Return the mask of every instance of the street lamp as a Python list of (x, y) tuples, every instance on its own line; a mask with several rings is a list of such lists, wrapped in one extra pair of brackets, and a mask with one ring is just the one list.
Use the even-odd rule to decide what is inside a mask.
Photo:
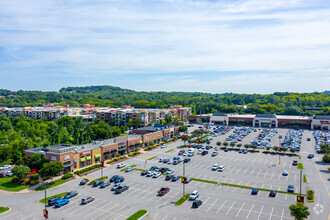
[[(185, 178), (185, 164), (183, 160), (183, 178)], [(183, 183), (183, 197), (185, 194), (185, 184), (183, 181), (182, 185)]]
[(45, 203), (44, 216), (46, 220), (48, 219), (48, 213), (46, 203), (46, 188), (47, 184), (46, 183), (44, 187), (45, 189)]
[[(280, 148), (281, 144), (280, 142), (282, 141), (280, 141), (282, 137), (280, 135), (279, 138), (279, 146)], [(279, 155), (279, 165), (280, 163), (280, 153)]]

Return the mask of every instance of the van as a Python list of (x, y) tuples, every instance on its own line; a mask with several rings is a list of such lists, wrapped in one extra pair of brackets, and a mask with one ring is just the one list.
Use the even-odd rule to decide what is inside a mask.
[(194, 190), (190, 195), (189, 200), (195, 200), (199, 195), (199, 191), (198, 190)]

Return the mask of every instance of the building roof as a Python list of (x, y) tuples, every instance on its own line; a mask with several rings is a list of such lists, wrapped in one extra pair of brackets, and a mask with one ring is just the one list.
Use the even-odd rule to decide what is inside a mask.
[(300, 120), (312, 120), (312, 117), (310, 116), (302, 116), (286, 115), (276, 115), (276, 118), (279, 119), (286, 119), (295, 120), (293, 119)]
[(212, 116), (227, 116), (227, 113), (213, 113)]
[(330, 115), (315, 115), (314, 114), (313, 119), (321, 119), (330, 120)]
[(73, 145), (65, 144), (60, 144), (56, 145), (48, 146), (47, 149), (54, 149), (58, 150), (68, 148), (73, 147)]
[(274, 114), (256, 114), (255, 118), (256, 117), (263, 118), (276, 118), (276, 115)]

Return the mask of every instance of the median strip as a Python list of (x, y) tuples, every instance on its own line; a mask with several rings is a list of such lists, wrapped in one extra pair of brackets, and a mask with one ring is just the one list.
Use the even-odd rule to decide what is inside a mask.
[(6, 212), (10, 210), (10, 208), (8, 207), (0, 207), (0, 214)]
[(300, 169), (304, 169), (304, 167), (302, 163), (298, 163), (297, 168)]
[(175, 149), (171, 149), (167, 151), (164, 152), (167, 153), (168, 153), (174, 150)]
[(181, 205), (183, 203), (189, 198), (190, 194), (186, 194), (178, 200), (175, 204), (177, 206)]
[(147, 160), (152, 160), (158, 157), (156, 156), (150, 158)]
[[(46, 198), (46, 203), (48, 203), (48, 200), (55, 197), (63, 197), (69, 192), (62, 192), (64, 193), (57, 194)], [(44, 204), (45, 202), (45, 198), (44, 198), (40, 200), (39, 199), (39, 203), (40, 203)]]
[(146, 210), (140, 210), (138, 211), (126, 219), (127, 220), (137, 220), (139, 219), (148, 213)]
[(133, 165), (120, 169), (120, 172), (124, 172), (128, 167), (136, 167), (138, 165)]

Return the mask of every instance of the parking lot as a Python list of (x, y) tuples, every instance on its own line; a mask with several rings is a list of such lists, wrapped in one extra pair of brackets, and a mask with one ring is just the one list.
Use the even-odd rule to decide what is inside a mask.
[[(59, 208), (48, 207), (50, 219), (124, 219), (141, 209), (146, 209), (148, 214), (144, 219), (272, 219), (292, 219), (288, 207), (296, 201), (296, 196), (288, 194), (277, 193), (276, 197), (268, 197), (269, 192), (261, 191), (256, 195), (251, 195), (251, 189), (247, 189), (221, 185), (223, 183), (235, 184), (281, 191), (286, 191), (289, 184), (294, 184), (295, 192), (299, 192), (300, 171), (296, 166), (292, 166), (293, 157), (287, 156), (282, 156), (258, 153), (250, 153), (244, 154), (233, 151), (224, 152), (222, 149), (217, 156), (212, 157), (211, 153), (215, 150), (210, 149), (208, 154), (204, 156), (195, 154), (188, 163), (175, 165), (171, 164), (166, 164), (159, 162), (159, 158), (166, 158), (171, 159), (177, 155), (180, 150), (176, 147), (183, 144), (181, 140), (175, 143), (170, 143), (167, 148), (159, 148), (136, 157), (125, 161), (126, 166), (135, 165), (141, 169), (148, 169), (153, 166), (175, 168), (174, 175), (183, 175), (183, 168), (185, 168), (185, 175), (194, 178), (216, 181), (221, 184), (216, 184), (194, 181), (185, 185), (185, 194), (190, 193), (194, 190), (199, 190), (200, 194), (199, 199), (204, 203), (197, 209), (191, 208), (192, 201), (187, 201), (180, 206), (173, 205), (183, 194), (183, 186), (179, 179), (175, 182), (165, 180), (165, 175), (156, 178), (141, 176), (141, 171), (134, 170), (128, 173), (120, 172), (114, 165), (103, 170), (103, 174), (110, 177), (114, 175), (121, 175), (125, 177), (124, 184), (129, 185), (129, 189), (121, 194), (117, 195), (110, 190), (114, 183), (103, 189), (86, 185), (79, 186), (80, 178), (58, 187), (47, 191), (48, 196), (63, 192), (75, 190), (79, 195), (71, 199), (69, 204)], [(19, 219), (40, 219), (42, 211), (42, 205), (36, 202), (43, 197), (43, 192), (34, 193), (33, 203), (31, 209), (40, 211), (29, 213), (27, 208), (19, 209), (27, 212)], [(273, 145), (278, 146), (279, 135), (286, 135), (288, 129), (279, 129), (277, 134), (270, 140)], [(217, 141), (223, 142), (234, 130), (230, 130), (226, 135), (214, 137), (210, 145), (215, 147)], [(242, 144), (250, 143), (259, 133), (259, 130), (252, 132), (242, 140)], [(12, 204), (13, 210), (7, 214), (0, 216), (0, 219), (6, 219), (19, 213), (16, 206)], [(85, 196), (93, 196), (96, 200), (86, 205), (80, 205), (80, 201)], [(222, 172), (212, 171), (213, 164), (226, 165), (227, 169)], [(303, 142), (300, 154), (304, 157), (309, 153), (308, 143)], [(157, 192), (162, 187), (169, 187), (170, 191), (165, 196), (158, 196)], [(102, 174), (98, 171), (88, 175), (89, 178), (97, 178)], [(312, 131), (304, 131), (303, 140), (312, 135)], [(283, 169), (288, 171), (288, 176), (282, 176)], [(303, 183), (302, 189), (304, 194), (307, 185)], [(315, 167), (304, 167), (311, 172)], [(149, 161), (148, 159), (157, 156)]]

